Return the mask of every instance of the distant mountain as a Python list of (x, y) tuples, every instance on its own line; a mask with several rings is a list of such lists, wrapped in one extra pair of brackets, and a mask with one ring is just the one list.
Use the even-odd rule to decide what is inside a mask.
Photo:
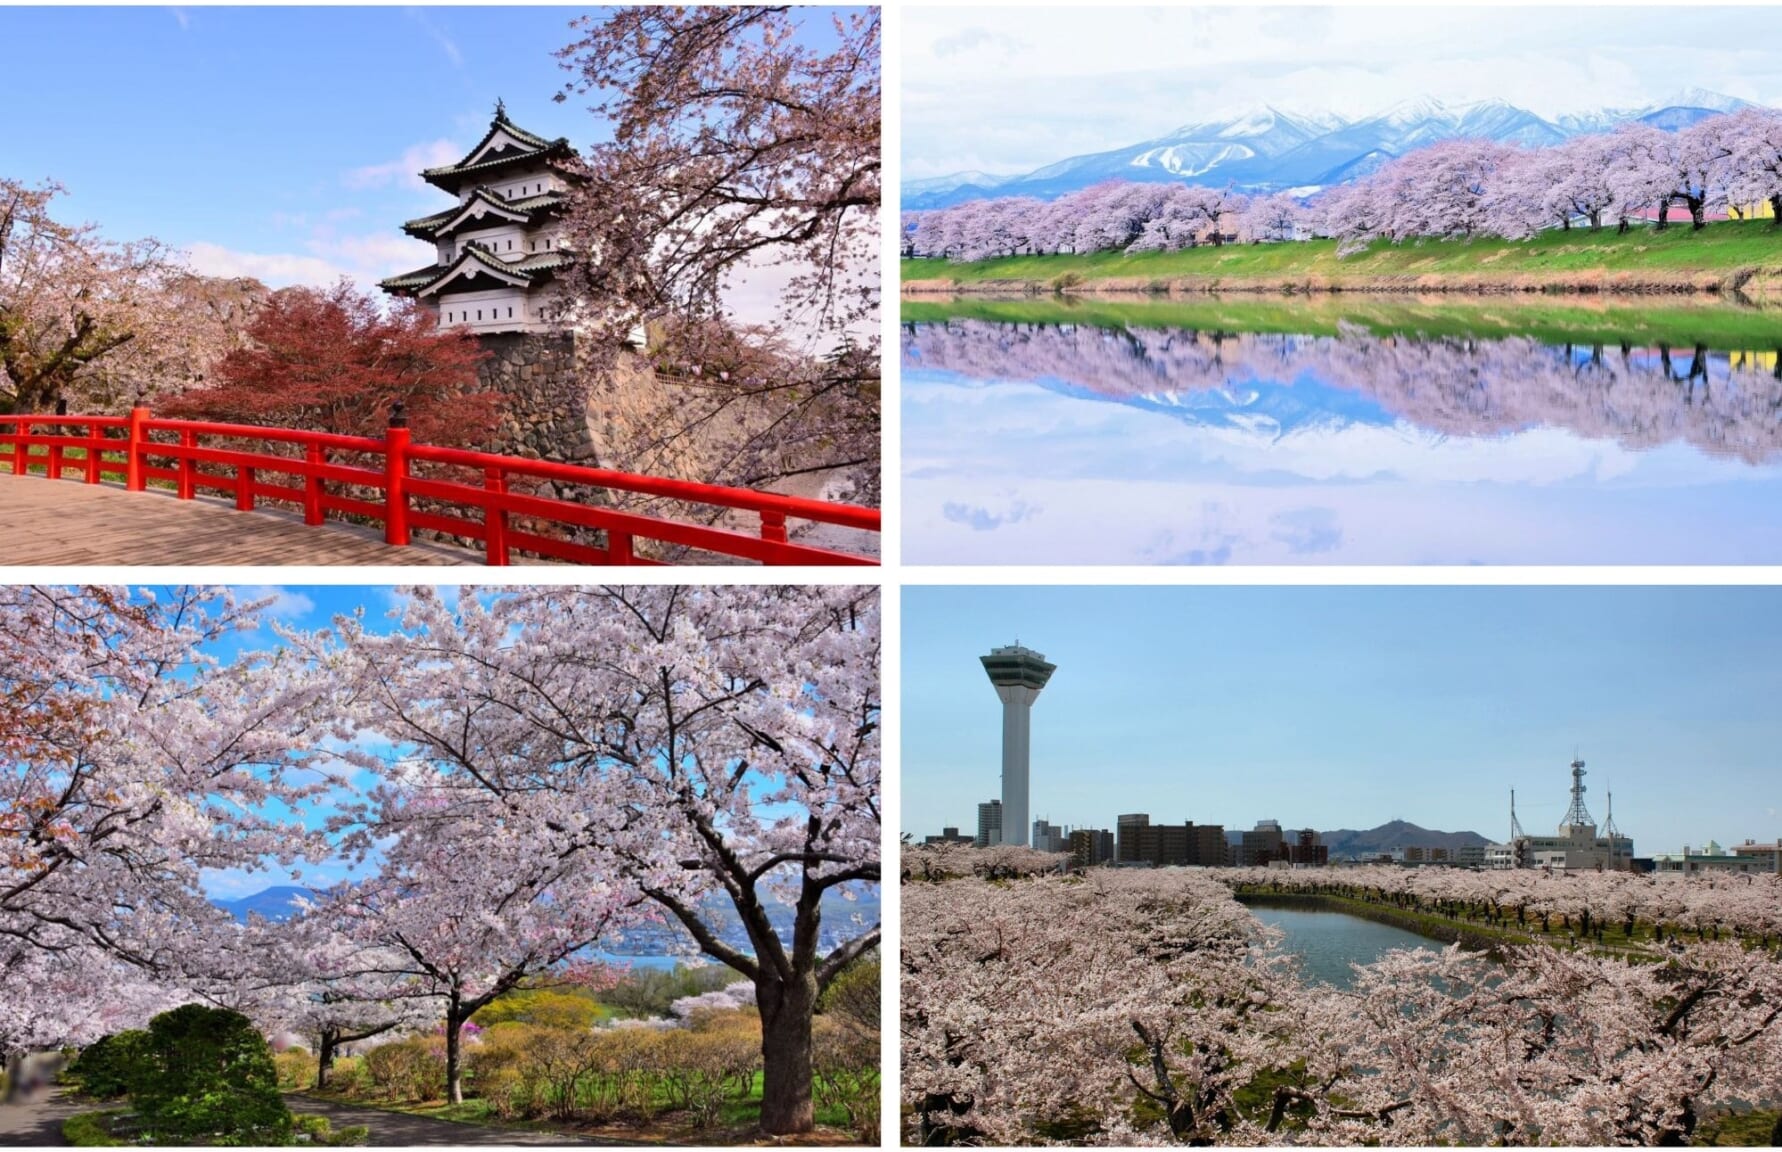
[(1473, 831), (1446, 832), (1430, 830), (1402, 820), (1394, 820), (1375, 828), (1363, 831), (1341, 829), (1319, 833), (1333, 860), (1376, 855), (1411, 846), (1438, 847), (1453, 849), (1464, 847), (1483, 847), (1493, 841)]
[[(852, 883), (848, 888), (856, 898), (850, 901), (843, 889), (826, 890), (822, 902), (824, 947), (828, 947), (861, 931), (854, 921), (857, 916), (864, 927), (879, 921), (881, 905), (876, 887)], [(305, 887), (277, 886), (234, 900), (214, 899), (210, 902), (245, 923), (251, 913), (273, 921), (282, 921), (298, 914), (298, 900), (317, 897), (321, 894)], [(687, 937), (677, 923), (667, 922), (626, 932), (610, 949), (614, 954), (630, 956), (674, 955)], [(719, 896), (706, 900), (704, 910), (721, 939), (748, 951), (748, 939), (727, 899)], [(768, 914), (782, 938), (790, 941), (795, 908), (775, 901), (767, 902)]]
[(1606, 131), (1635, 119), (1668, 130), (1678, 130), (1706, 117), (1748, 106), (1746, 101), (1694, 88), (1655, 105), (1564, 116), (1550, 121), (1502, 100), (1450, 105), (1428, 97), (1403, 101), (1376, 114), (1356, 120), (1264, 106), (1230, 117), (1187, 124), (1166, 135), (1112, 150), (1068, 158), (1021, 175), (994, 176), (972, 171), (904, 183), (901, 206), (915, 210), (938, 208), (982, 197), (1024, 195), (1047, 199), (1112, 179), (1235, 186), (1248, 189), (1312, 189), (1357, 179), (1405, 152), (1445, 139), (1476, 138), (1533, 146), (1551, 145), (1581, 134)]
[(275, 886), (236, 900), (211, 900), (213, 904), (228, 912), (238, 920), (245, 923), (251, 913), (273, 921), (282, 921), (298, 913), (298, 900), (315, 898), (319, 893), (305, 887)]

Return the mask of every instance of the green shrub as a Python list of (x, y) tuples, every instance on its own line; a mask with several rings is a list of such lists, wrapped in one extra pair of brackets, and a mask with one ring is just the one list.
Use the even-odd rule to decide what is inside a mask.
[(350, 1146), (363, 1145), (368, 1141), (369, 1127), (361, 1125), (349, 1126), (336, 1131), (331, 1131), (331, 1123), (327, 1117), (314, 1114), (297, 1114), (294, 1118), (294, 1142), (301, 1145)]
[(267, 1041), (245, 1016), (230, 1010), (189, 1003), (150, 1020), (147, 1065), (131, 1087), (133, 1102), (146, 1134), (156, 1142), (271, 1145), (289, 1142), (293, 1119), (279, 1092), (277, 1073)]
[(348, 1096), (367, 1096), (372, 1090), (372, 1084), (366, 1071), (363, 1056), (336, 1056), (330, 1069), (328, 1087), (332, 1090)]
[(276, 1054), (273, 1058), (279, 1086), (282, 1090), (292, 1090), (310, 1088), (315, 1082), (317, 1059), (301, 1048), (293, 1048)]
[(813, 1035), (813, 1101), (819, 1108), (840, 1110), (845, 1116), (848, 1128), (863, 1142), (873, 1144), (879, 1141), (880, 1103), (879, 1045), (877, 1036), (852, 1027), (836, 1026), (820, 1019)]
[(739, 979), (738, 973), (722, 965), (691, 967), (677, 964), (670, 972), (657, 969), (636, 969), (602, 994), (603, 1002), (629, 1015), (640, 1017), (667, 1016), (674, 1000), (718, 990)]
[(432, 1100), (444, 1093), (444, 1052), (427, 1038), (415, 1037), (404, 1040), (383, 1044), (367, 1052), (363, 1059), (366, 1074), (379, 1093), (393, 1100)]
[(130, 1093), (134, 1079), (142, 1074), (149, 1062), (149, 1033), (141, 1030), (130, 1030), (101, 1038), (82, 1051), (66, 1072), (86, 1095), (98, 1099), (111, 1099)]
[(110, 1121), (120, 1114), (114, 1110), (74, 1114), (63, 1121), (61, 1135), (66, 1143), (73, 1146), (120, 1146), (128, 1142), (110, 1134)]
[(881, 967), (877, 952), (857, 960), (842, 971), (824, 991), (817, 1008), (820, 1014), (875, 1036), (879, 1031), (881, 1019)]
[(523, 1071), (526, 1053), (534, 1030), (528, 1025), (516, 1023), (501, 1023), (486, 1029), (478, 1045), (469, 1049), (466, 1058), (466, 1067), (474, 1093), (487, 1102), (492, 1113), (502, 1119), (535, 1115), (537, 1103), (533, 1084)]
[(504, 994), (475, 1013), (473, 1022), (485, 1028), (512, 1022), (524, 1023), (549, 1028), (584, 1030), (592, 1028), (604, 1015), (600, 1004), (588, 996), (547, 989), (519, 989)]

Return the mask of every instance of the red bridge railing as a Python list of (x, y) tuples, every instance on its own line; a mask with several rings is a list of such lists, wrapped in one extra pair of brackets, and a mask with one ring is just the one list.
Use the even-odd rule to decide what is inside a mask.
[[(874, 565), (877, 558), (789, 541), (788, 521), (808, 521), (876, 534), (881, 528), (877, 509), (586, 467), (411, 443), (409, 430), (398, 413), (382, 439), (254, 426), (155, 418), (147, 408), (134, 408), (128, 416), (0, 415), (0, 457), (17, 477), (40, 471), (51, 480), (77, 475), (90, 485), (117, 478), (128, 491), (143, 491), (153, 480), (171, 485), (180, 499), (193, 499), (202, 489), (232, 495), (238, 510), (253, 510), (261, 500), (300, 506), (306, 524), (321, 525), (334, 513), (382, 523), (387, 544), (405, 546), (416, 528), (482, 541), (487, 563), (505, 566), (515, 552), (588, 565), (638, 565), (663, 563), (636, 554), (635, 543), (644, 540), (768, 564)], [(758, 534), (584, 504), (526, 490), (541, 482), (626, 492), (748, 514), (759, 524)], [(555, 526), (594, 530), (601, 535), (592, 542), (549, 535)], [(258, 447), (279, 446), (285, 455)]]

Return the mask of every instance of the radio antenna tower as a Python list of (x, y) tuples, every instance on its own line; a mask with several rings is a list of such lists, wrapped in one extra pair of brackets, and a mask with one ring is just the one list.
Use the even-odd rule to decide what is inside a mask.
[(1584, 795), (1586, 788), (1583, 782), (1585, 771), (1585, 762), (1576, 756), (1570, 765), (1573, 779), (1570, 805), (1562, 822), (1562, 826), (1594, 826), (1595, 822), (1585, 806)]
[(1516, 841), (1524, 838), (1525, 834), (1518, 820), (1515, 809), (1515, 793), (1513, 788), (1510, 793), (1510, 828), (1509, 843), (1514, 845)]
[(1612, 788), (1606, 793), (1608, 806), (1605, 824), (1602, 830), (1603, 835), (1607, 838), (1609, 846), (1609, 869), (1613, 871), (1618, 870), (1617, 854), (1618, 848), (1617, 842), (1620, 837), (1620, 833), (1614, 822), (1612, 806)]

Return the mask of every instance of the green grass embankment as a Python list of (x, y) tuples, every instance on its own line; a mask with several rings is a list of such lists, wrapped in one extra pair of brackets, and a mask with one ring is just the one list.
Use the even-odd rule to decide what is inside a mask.
[(1334, 336), (1348, 326), (1382, 337), (1502, 339), (1523, 336), (1548, 345), (1564, 344), (1649, 347), (1666, 343), (1682, 350), (1700, 344), (1717, 351), (1742, 350), (1771, 351), (1782, 347), (1782, 310), (1738, 306), (1714, 298), (1680, 297), (1654, 301), (1621, 297), (1344, 295), (1276, 296), (1241, 294), (1116, 299), (1078, 295), (912, 297), (901, 300), (900, 319), (914, 324), (973, 319), (1008, 324), (1074, 324), (1113, 329), (1170, 328), (1205, 332), (1236, 332)]
[(1694, 232), (1686, 223), (1660, 232), (1644, 226), (1619, 235), (1613, 229), (1550, 231), (1520, 242), (1489, 238), (1372, 244), (1358, 253), (1339, 257), (1335, 240), (1210, 246), (1164, 253), (1021, 256), (965, 263), (928, 259), (902, 261), (901, 274), (904, 293), (999, 292), (1145, 293), (1230, 292), (1447, 292), (1711, 293), (1782, 302), (1782, 232), (1765, 221), (1725, 221)]

